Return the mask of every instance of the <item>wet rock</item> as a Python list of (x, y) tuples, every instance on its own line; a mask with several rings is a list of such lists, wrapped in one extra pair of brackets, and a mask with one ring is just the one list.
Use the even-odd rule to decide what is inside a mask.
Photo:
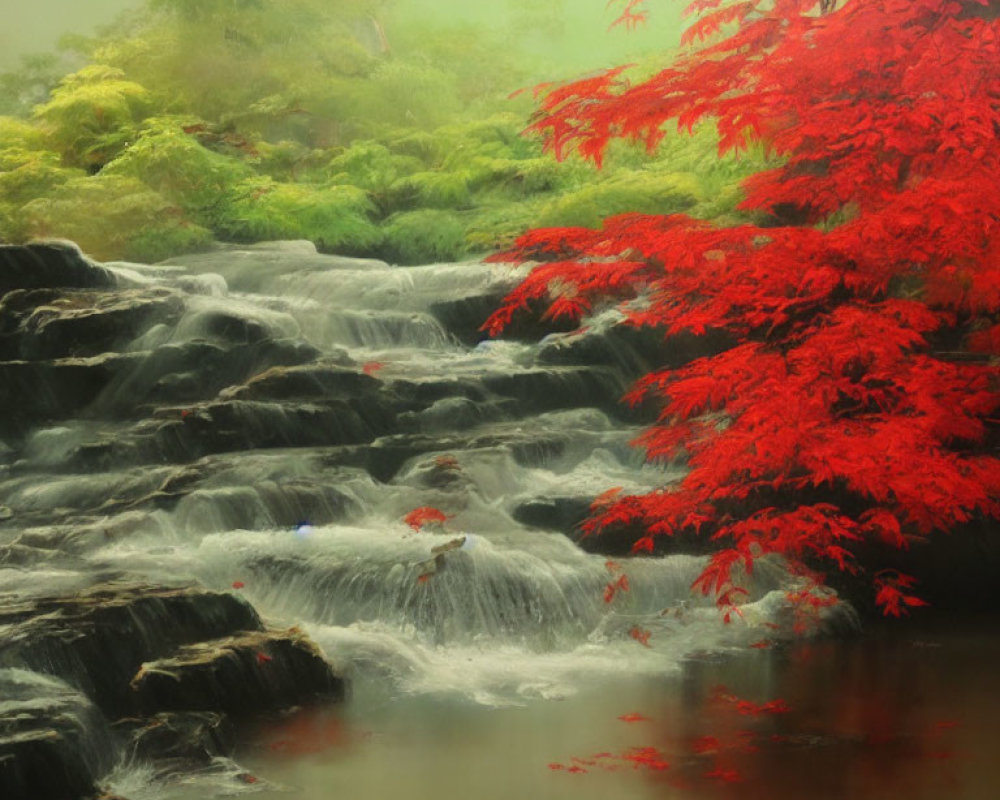
[(590, 514), (590, 507), (593, 497), (556, 497), (534, 498), (520, 504), (513, 509), (512, 516), (518, 522), (533, 527), (560, 532), (572, 538), (578, 538), (580, 526)]
[(602, 365), (620, 369), (632, 379), (655, 369), (675, 369), (696, 359), (717, 354), (732, 346), (733, 342), (729, 334), (720, 330), (711, 330), (702, 335), (685, 333), (667, 337), (663, 330), (654, 328), (639, 328), (621, 322), (610, 325), (593, 327), (585, 331), (547, 337), (542, 343), (537, 357), (540, 364), (561, 365)]
[(619, 418), (630, 419), (629, 408), (620, 400), (628, 388), (628, 383), (618, 371), (609, 368), (561, 367), (551, 367), (499, 374), (495, 373), (484, 376), (482, 385), (497, 394), (516, 400), (523, 413), (537, 413), (559, 409), (587, 407), (595, 407)]
[(42, 361), (16, 361), (0, 362), (0, 407), (4, 412), (0, 417), (0, 433), (12, 438), (24, 435), (33, 427), (83, 413), (119, 375), (139, 362), (140, 356), (133, 354), (105, 354), (86, 358), (67, 358)]
[(166, 656), (182, 645), (212, 639), (242, 631), (262, 629), (258, 615), (248, 603), (234, 595), (189, 588), (164, 588), (112, 582), (70, 596), (41, 598), (0, 607), (0, 667), (24, 667), (60, 677), (84, 692), (105, 712), (114, 715), (129, 712), (134, 701), (128, 684), (143, 662)]
[(86, 258), (75, 244), (57, 241), (33, 243), (26, 245), (0, 245), (0, 294), (17, 289), (56, 288), (110, 288), (117, 282), (109, 271)]
[(174, 710), (219, 711), (241, 717), (274, 711), (322, 699), (343, 699), (346, 688), (344, 680), (335, 673), (316, 646), (296, 629), (282, 632), (254, 632), (183, 647), (174, 656), (143, 664), (131, 683), (139, 705), (148, 710)]
[(183, 302), (177, 293), (167, 290), (124, 290), (113, 293), (94, 291), (75, 291), (56, 293), (49, 290), (15, 292), (4, 298), (0, 311), (3, 321), (3, 340), (6, 357), (30, 360), (41, 360), (74, 356), (87, 356), (121, 350), (132, 340), (153, 325), (178, 320), (183, 309)]
[(228, 757), (232, 753), (236, 743), (235, 729), (229, 718), (222, 714), (213, 712), (163, 712), (141, 720), (128, 719), (122, 721), (116, 726), (118, 734), (126, 739), (124, 747), (129, 757), (152, 764), (157, 777), (164, 778), (201, 769), (211, 764), (215, 759)]
[(132, 369), (116, 376), (116, 380), (107, 386), (100, 403), (102, 413), (110, 415), (133, 415), (153, 404), (195, 403), (213, 398), (223, 389), (243, 384), (254, 376), (275, 367), (304, 364), (316, 358), (320, 352), (303, 341), (285, 339), (265, 339), (251, 343), (224, 345), (203, 341), (192, 341), (179, 344), (166, 344), (141, 354), (142, 360)]
[[(471, 346), (491, 338), (481, 328), (491, 314), (501, 306), (507, 293), (517, 282), (512, 280), (510, 286), (497, 288), (482, 294), (472, 294), (466, 297), (444, 300), (431, 304), (430, 313), (443, 325), (445, 329), (461, 343)], [(503, 333), (502, 338), (518, 340), (535, 341), (550, 333), (566, 332), (577, 328), (577, 323), (564, 318), (557, 320), (541, 320), (543, 308), (536, 305), (530, 311), (517, 315)]]
[(47, 676), (17, 669), (0, 669), (0, 796), (6, 800), (72, 800), (97, 793), (95, 782), (112, 767), (113, 753), (109, 733), (100, 715), (87, 698), (60, 681)]
[(272, 367), (255, 375), (242, 385), (230, 387), (220, 393), (220, 398), (226, 400), (285, 400), (295, 398), (317, 398), (371, 395), (379, 390), (382, 382), (349, 364), (345, 356), (345, 361), (313, 363), (304, 365)]
[(323, 404), (309, 403), (238, 401), (203, 404), (176, 418), (170, 417), (144, 421), (135, 431), (140, 437), (152, 435), (141, 460), (187, 461), (210, 454), (246, 450), (303, 446), (349, 444), (371, 441), (381, 431), (388, 427), (385, 412), (362, 397), (345, 399), (331, 398)]

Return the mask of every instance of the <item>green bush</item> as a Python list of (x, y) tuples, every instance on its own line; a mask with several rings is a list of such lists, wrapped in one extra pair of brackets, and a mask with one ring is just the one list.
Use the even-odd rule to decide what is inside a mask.
[(103, 65), (91, 65), (63, 78), (48, 102), (36, 108), (35, 116), (46, 133), (51, 147), (59, 153), (68, 165), (96, 170), (115, 157), (135, 138), (138, 124), (152, 111), (152, 99), (145, 87), (126, 79), (123, 70)]
[(507, 249), (512, 245), (515, 239), (533, 227), (537, 227), (541, 206), (544, 201), (534, 198), (519, 202), (504, 200), (479, 207), (467, 225), (465, 235), (466, 250), (469, 255), (480, 255)]
[(384, 145), (374, 141), (364, 140), (355, 143), (331, 158), (323, 172), (331, 182), (359, 187), (371, 193), (377, 202), (385, 197), (394, 183), (403, 178), (425, 169), (424, 164), (416, 157), (394, 154)]
[(466, 256), (465, 225), (461, 217), (453, 212), (435, 209), (421, 209), (414, 211), (397, 213), (389, 218), (383, 226), (384, 239), (378, 253), (380, 257), (392, 263), (410, 265), (459, 260)]
[(690, 210), (702, 199), (701, 188), (697, 177), (689, 173), (661, 173), (653, 171), (630, 171), (622, 170), (606, 181), (588, 184), (552, 200), (544, 206), (537, 221), (538, 225), (547, 227), (576, 226), (598, 228), (605, 217), (628, 212), (655, 214), (677, 213)]
[(348, 254), (366, 254), (376, 248), (381, 240), (381, 234), (370, 218), (373, 208), (364, 191), (354, 186), (334, 186), (322, 187), (305, 184), (280, 183), (265, 177), (254, 177), (241, 182), (232, 189), (223, 214), (217, 222), (217, 230), (223, 238), (239, 241), (255, 241), (281, 239), (309, 239), (323, 250)]
[(446, 171), (435, 172), (423, 170), (403, 178), (392, 185), (390, 195), (392, 206), (398, 208), (408, 208), (419, 207), (456, 209), (468, 207), (471, 201), (471, 197), (466, 173)]
[(55, 237), (71, 239), (90, 255), (102, 260), (123, 259), (142, 261), (157, 261), (172, 255), (203, 248), (211, 241), (211, 232), (188, 221), (179, 207), (133, 178), (114, 175), (100, 175), (92, 177), (76, 177), (65, 181), (46, 196), (35, 199), (24, 206), (22, 213), (29, 238)]
[(159, 117), (147, 121), (135, 142), (105, 167), (104, 173), (135, 178), (180, 207), (194, 221), (206, 227), (213, 226), (221, 204), (233, 186), (250, 175), (251, 170), (236, 159), (209, 150), (182, 129), (182, 122), (175, 118)]

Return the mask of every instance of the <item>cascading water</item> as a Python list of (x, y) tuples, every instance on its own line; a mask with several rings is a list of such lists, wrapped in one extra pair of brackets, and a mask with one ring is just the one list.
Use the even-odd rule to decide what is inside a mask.
[[(539, 345), (505, 341), (463, 344), (454, 320), (438, 309), (498, 296), (517, 277), (501, 268), (475, 263), (402, 268), (317, 254), (307, 243), (278, 243), (191, 256), (164, 265), (109, 264), (122, 295), (169, 296), (174, 308), (115, 346), (125, 362), (83, 410), (26, 436), (2, 477), (2, 503), (10, 514), (3, 540), (24, 549), (24, 564), (0, 568), (0, 593), (22, 600), (56, 588), (71, 591), (109, 573), (159, 586), (194, 580), (210, 590), (240, 592), (268, 622), (302, 627), (356, 686), (356, 696), (447, 696), (490, 706), (508, 706), (570, 696), (582, 686), (623, 675), (668, 675), (692, 652), (745, 646), (787, 619), (780, 566), (762, 564), (753, 578), (753, 596), (736, 623), (724, 625), (710, 600), (691, 597), (689, 586), (704, 561), (692, 556), (616, 560), (583, 551), (561, 532), (532, 529), (516, 521), (517, 509), (530, 500), (592, 497), (612, 486), (644, 492), (677, 476), (644, 464), (628, 443), (638, 428), (615, 417), (615, 401), (630, 378), (611, 367), (545, 366), (537, 355), (559, 337)], [(114, 786), (136, 798), (165, 796), (134, 759), (118, 771)], [(402, 521), (407, 511), (424, 505), (449, 515), (441, 528), (414, 531)], [(623, 573), (629, 588), (606, 599), (605, 588)], [(650, 634), (643, 643), (629, 633), (637, 629)]]

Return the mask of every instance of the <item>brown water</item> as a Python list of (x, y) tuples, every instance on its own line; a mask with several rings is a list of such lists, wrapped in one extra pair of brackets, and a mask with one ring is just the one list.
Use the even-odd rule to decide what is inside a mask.
[(737, 656), (686, 659), (681, 672), (657, 680), (629, 678), (626, 668), (616, 682), (585, 686), (564, 701), (539, 700), (522, 707), (489, 708), (438, 696), (389, 697), (364, 686), (347, 706), (263, 729), (239, 759), (253, 770), (261, 798), (375, 798), (508, 800), (512, 798), (740, 798), (768, 800), (791, 798), (946, 800), (995, 800), (1000, 797), (1000, 694), (997, 684), (1000, 658), (1000, 627), (994, 619), (972, 625), (899, 623), (878, 628), (855, 640), (803, 643), (786, 649), (752, 650)]

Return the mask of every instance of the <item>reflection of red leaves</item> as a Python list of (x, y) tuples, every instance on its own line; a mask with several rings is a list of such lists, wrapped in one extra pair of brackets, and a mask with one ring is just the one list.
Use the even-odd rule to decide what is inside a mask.
[(258, 664), (262, 665), (273, 661), (273, 657), (263, 652), (256, 652), (256, 659)]
[(264, 741), (269, 741), (268, 750), (273, 756), (293, 758), (305, 755), (318, 754), (334, 748), (346, 746), (349, 742), (348, 729), (339, 715), (327, 709), (311, 709), (295, 713), (291, 716), (264, 726), (261, 731), (261, 736)]
[(242, 773), (238, 776), (241, 781), (247, 784), (253, 784), (257, 783), (259, 779), (255, 776), (249, 773)]
[(644, 767), (650, 769), (659, 771), (669, 768), (669, 763), (663, 758), (664, 754), (654, 747), (643, 747), (639, 748), (633, 748), (622, 755), (622, 759), (633, 763), (634, 768)]
[(767, 649), (773, 646), (773, 641), (766, 639), (764, 639), (750, 644), (749, 647), (755, 649)]
[(568, 768), (567, 772), (576, 774), (585, 773), (588, 771), (580, 766), (575, 765)]
[(622, 715), (616, 718), (627, 723), (633, 723), (643, 721), (649, 721), (649, 718), (635, 712)]
[(403, 518), (404, 522), (413, 529), (418, 531), (425, 525), (429, 523), (434, 523), (443, 524), (449, 517), (437, 508), (426, 506), (416, 508), (407, 513)]
[(935, 728), (940, 730), (945, 729), (952, 729), (957, 727), (961, 724), (956, 720), (946, 720), (944, 721), (939, 721), (934, 723)]
[(727, 705), (741, 715), (752, 716), (786, 713), (790, 712), (791, 708), (781, 697), (760, 704), (734, 696), (724, 685), (719, 685), (712, 688), (710, 694), (710, 701)]
[(367, 362), (362, 366), (362, 370), (366, 375), (373, 376), (385, 366), (385, 362), (370, 361), (372, 362)]
[(461, 468), (456, 457), (451, 455), (440, 455), (434, 458), (435, 465), (440, 468), (450, 470), (457, 470)]
[(423, 573), (417, 577), (417, 584), (423, 584), (427, 583), (430, 579), (433, 573)]
[(240, 581), (234, 581), (232, 584), (232, 588), (237, 590), (242, 589), (246, 586), (245, 585), (244, 582)]
[(691, 749), (693, 753), (700, 754), (715, 752), (720, 749), (720, 744), (718, 738), (711, 736), (703, 736), (694, 740), (691, 745)]
[(727, 769), (717, 768), (713, 770), (705, 772), (704, 777), (717, 779), (723, 782), (730, 783), (738, 782), (742, 780), (742, 776), (736, 769)]
[(629, 636), (641, 644), (646, 647), (650, 647), (649, 642), (651, 631), (634, 625), (629, 631)]
[(737, 700), (736, 709), (738, 713), (744, 715), (759, 716), (765, 714), (772, 714), (787, 713), (792, 710), (785, 701), (781, 699), (776, 699), (762, 704), (758, 704), (745, 700)]

